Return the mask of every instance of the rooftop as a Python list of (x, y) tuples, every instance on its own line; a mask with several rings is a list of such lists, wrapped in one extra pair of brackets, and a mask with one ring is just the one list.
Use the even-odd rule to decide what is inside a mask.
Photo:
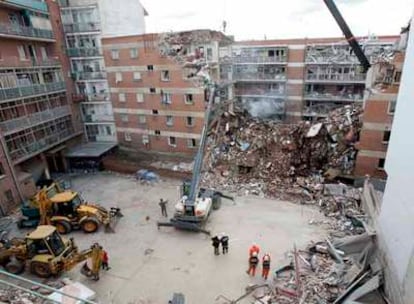
[(109, 142), (89, 142), (87, 143), (78, 145), (70, 149), (65, 153), (65, 157), (71, 158), (82, 157), (99, 157), (101, 156), (112, 149), (117, 146), (117, 143)]

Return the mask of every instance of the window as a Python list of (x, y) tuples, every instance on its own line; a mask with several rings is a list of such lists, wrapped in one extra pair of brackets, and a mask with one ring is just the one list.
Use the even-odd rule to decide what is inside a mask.
[(169, 126), (173, 126), (173, 116), (166, 116), (166, 125)]
[(185, 103), (188, 104), (194, 104), (193, 95), (194, 94), (185, 94)]
[(162, 71), (161, 72), (161, 80), (164, 81), (170, 81), (170, 74), (168, 70), (164, 70)]
[(388, 109), (388, 114), (394, 115), (393, 114), (395, 113), (396, 105), (396, 100), (393, 100), (389, 102)]
[(116, 83), (118, 83), (122, 81), (123, 80), (122, 73), (120, 72), (116, 72), (116, 76), (115, 74), (116, 78)]
[(207, 59), (208, 61), (212, 61), (213, 59), (213, 52), (212, 48), (207, 48)]
[(48, 57), (47, 52), (45, 47), (40, 47), (41, 55), (43, 60), (47, 60)]
[(130, 58), (133, 59), (138, 58), (138, 48), (131, 48), (130, 51)]
[(385, 165), (385, 159), (382, 158), (378, 160), (378, 169), (384, 169)]
[(13, 195), (12, 191), (10, 190), (8, 190), (4, 192), (4, 194), (6, 198), (6, 202), (8, 203), (12, 203), (14, 202)]
[(187, 127), (188, 126), (194, 126), (194, 118), (189, 116), (186, 118)]
[(402, 74), (402, 72), (400, 71), (396, 71), (394, 77), (394, 82), (396, 83), (400, 83), (401, 78)]
[(124, 134), (124, 138), (126, 142), (127, 141), (130, 142), (131, 140), (131, 136), (129, 132), (125, 132)]
[(2, 163), (0, 161), (0, 177), (4, 176), (5, 175), (5, 171)]
[(125, 102), (126, 100), (126, 94), (124, 93), (119, 93), (119, 101), (121, 102)]
[(25, 60), (27, 59), (26, 54), (26, 53), (25, 49), (23, 45), (19, 45), (18, 48), (18, 53), (20, 60)]
[(383, 141), (384, 143), (388, 143), (390, 139), (391, 133), (391, 131), (387, 130), (385, 131), (384, 132), (383, 137)]
[(153, 71), (154, 69), (153, 65), (147, 65), (147, 70), (149, 71)]
[(111, 52), (111, 56), (112, 60), (118, 60), (119, 58), (119, 50), (112, 50)]
[(175, 137), (171, 137), (171, 135), (168, 139), (168, 143), (170, 146), (174, 146), (175, 148), (176, 144), (176, 139)]
[(106, 129), (106, 133), (108, 136), (112, 136), (113, 134), (112, 135), (112, 130), (110, 126), (106, 126), (105, 129)]
[(171, 104), (172, 102), (172, 98), (170, 93), (166, 93), (162, 92), (161, 95), (161, 103), (164, 104)]
[(141, 73), (139, 72), (135, 72), (134, 71), (133, 76), (134, 81), (138, 81), (141, 80)]
[(161, 131), (159, 130), (155, 130), (154, 132), (156, 136), (160, 136), (161, 135)]
[(128, 120), (128, 115), (126, 114), (121, 114), (121, 121), (124, 122), (128, 122), (129, 118)]
[(158, 115), (158, 110), (154, 109), (152, 111), (153, 116), (154, 115)]
[(136, 97), (137, 102), (141, 103), (144, 102), (144, 94), (142, 93), (138, 93), (137, 92)]
[(143, 144), (148, 144), (149, 142), (149, 136), (147, 135), (142, 135), (142, 140)]
[(155, 88), (151, 88), (149, 89), (150, 93), (154, 94), (155, 92), (156, 94), (156, 89)]
[(146, 122), (146, 116), (144, 115), (138, 115), (138, 120), (139, 124), (145, 124)]
[(196, 146), (196, 139), (192, 139), (194, 138), (190, 139), (187, 139), (187, 146), (190, 148), (195, 148)]

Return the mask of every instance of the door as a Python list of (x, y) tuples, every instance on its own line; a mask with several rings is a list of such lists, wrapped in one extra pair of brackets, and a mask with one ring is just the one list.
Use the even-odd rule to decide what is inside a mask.
[(37, 62), (37, 59), (35, 47), (31, 45), (28, 45), (28, 50), (30, 58), (32, 62)]

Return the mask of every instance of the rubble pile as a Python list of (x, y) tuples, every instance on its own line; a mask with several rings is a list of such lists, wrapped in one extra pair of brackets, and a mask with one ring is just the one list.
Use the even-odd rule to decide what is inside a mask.
[(333, 110), (328, 117), (317, 123), (302, 122), (289, 125), (249, 117), (245, 114), (224, 113), (219, 119), (212, 123), (212, 131), (209, 137), (205, 172), (202, 179), (203, 186), (237, 193), (241, 195), (251, 194), (295, 201), (315, 201), (315, 194), (322, 190), (322, 184), (326, 176), (331, 177), (342, 174), (350, 174), (353, 170), (356, 153), (354, 146), (356, 136), (362, 125), (360, 118), (363, 109), (356, 104)]

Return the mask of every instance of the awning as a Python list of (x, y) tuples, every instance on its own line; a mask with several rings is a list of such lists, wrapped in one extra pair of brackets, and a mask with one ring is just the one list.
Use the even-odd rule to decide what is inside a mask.
[(89, 142), (87, 143), (78, 145), (69, 149), (65, 154), (65, 157), (70, 158), (95, 157), (99, 157), (103, 155), (117, 146), (117, 143), (107, 142)]

